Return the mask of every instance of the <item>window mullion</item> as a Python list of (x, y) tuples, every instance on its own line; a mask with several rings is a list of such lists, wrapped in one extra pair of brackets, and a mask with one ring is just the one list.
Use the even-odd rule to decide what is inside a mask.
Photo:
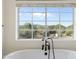
[(47, 7), (45, 5), (45, 36), (47, 39), (47, 33), (48, 31), (47, 28), (48, 30), (47, 25)]
[(59, 9), (59, 13), (58, 11), (59, 15), (59, 28), (58, 33), (60, 38), (61, 33), (60, 30), (61, 32), (60, 28), (61, 29), (60, 25), (62, 24), (60, 23), (61, 21), (60, 15), (61, 17), (60, 12), (60, 7)]
[(75, 26), (74, 28), (75, 24), (74, 23), (75, 23), (74, 19), (75, 21), (75, 8), (73, 8), (73, 14), (72, 12), (73, 16), (72, 14), (73, 18), (73, 23), (72, 22), (73, 27), (72, 25), (73, 29), (72, 27), (73, 31), (72, 29), (73, 33), (72, 37), (74, 38), (75, 37), (74, 33), (75, 35), (74, 30), (75, 32)]
[(17, 35), (18, 37), (16, 38), (19, 38), (19, 21), (20, 23), (19, 18), (19, 8), (20, 10), (19, 6), (17, 10), (18, 10), (17, 14), (18, 13), (17, 17), (18, 16), (17, 20), (18, 18), (17, 22), (18, 20), (17, 25), (18, 27), (17, 28), (18, 34)]
[(32, 34), (31, 32), (32, 36), (31, 34), (33, 40), (33, 30), (34, 32), (33, 27), (33, 6), (32, 8), (32, 22), (31, 20), (32, 24)]

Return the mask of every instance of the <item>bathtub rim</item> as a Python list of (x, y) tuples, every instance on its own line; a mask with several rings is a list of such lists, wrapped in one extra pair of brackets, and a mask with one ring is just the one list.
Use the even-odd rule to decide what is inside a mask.
[[(42, 50), (40, 49), (25, 49), (21, 50), (18, 50), (10, 53), (4, 56), (3, 59), (4, 59), (8, 56), (15, 55), (13, 54), (19, 53), (25, 51), (36, 50)], [(76, 55), (76, 51), (65, 49), (54, 49), (54, 50), (66, 52), (72, 53)]]

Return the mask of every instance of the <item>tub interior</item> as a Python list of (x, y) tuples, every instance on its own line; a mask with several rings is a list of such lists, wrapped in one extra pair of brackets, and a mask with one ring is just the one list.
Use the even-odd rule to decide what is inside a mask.
[[(24, 50), (18, 51), (11, 53), (4, 57), (4, 59), (48, 59), (48, 55), (44, 55), (45, 51), (44, 51), (40, 49), (27, 49), (29, 50)], [(75, 52), (74, 51), (66, 50), (57, 49), (53, 50), (55, 51), (55, 59), (76, 59), (75, 54)], [(50, 59), (53, 59), (52, 49), (51, 51), (50, 49)]]

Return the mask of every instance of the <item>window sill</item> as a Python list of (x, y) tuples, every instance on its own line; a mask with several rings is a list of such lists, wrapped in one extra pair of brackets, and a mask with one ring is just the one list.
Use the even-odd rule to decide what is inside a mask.
[[(41, 39), (16, 39), (16, 41), (41, 41)], [(75, 41), (77, 40), (71, 39), (53, 39), (53, 41)]]

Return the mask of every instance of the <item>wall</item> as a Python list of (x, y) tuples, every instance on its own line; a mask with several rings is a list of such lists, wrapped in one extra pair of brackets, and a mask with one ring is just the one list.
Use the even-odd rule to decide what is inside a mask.
[[(15, 5), (15, 0), (3, 0), (3, 19), (4, 23), (3, 21), (4, 27), (4, 28), (3, 32), (4, 30), (3, 35), (3, 56), (8, 54), (9, 53), (13, 52), (14, 51), (25, 49), (34, 48), (32, 49), (36, 48), (39, 49), (37, 48), (41, 48), (41, 41), (38, 40), (34, 41), (28, 41), (30, 40), (26, 41), (16, 41), (15, 38), (15, 28), (16, 22), (15, 24), (16, 20), (15, 21), (16, 17), (15, 19), (16, 13), (14, 12), (16, 12), (15, 8), (16, 4)], [(76, 44), (75, 40), (65, 40), (67, 41), (59, 40), (60, 41), (56, 40), (54, 42), (55, 49), (56, 48), (62, 49), (60, 48), (65, 49), (76, 50), (75, 47), (75, 42)]]

